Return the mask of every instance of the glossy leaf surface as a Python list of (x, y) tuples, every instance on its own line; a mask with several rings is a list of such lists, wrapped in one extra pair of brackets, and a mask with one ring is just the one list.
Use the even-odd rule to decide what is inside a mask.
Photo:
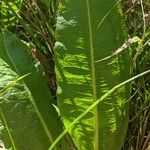
[[(116, 57), (100, 63), (96, 63), (94, 62), (109, 55), (118, 48), (125, 42), (126, 37), (123, 19), (120, 8), (118, 5), (112, 9), (111, 8), (119, 1), (111, 0), (81, 0), (79, 1), (69, 0), (61, 3), (60, 14), (57, 25), (58, 41), (56, 44), (56, 59), (57, 63), (56, 66), (58, 82), (58, 99), (60, 111), (62, 117), (66, 127), (68, 127), (72, 121), (88, 108), (88, 106), (98, 99), (105, 93), (113, 87), (123, 81), (129, 78), (130, 62), (130, 55), (128, 50), (123, 52)], [(123, 142), (126, 131), (128, 119), (128, 107), (126, 102), (129, 96), (129, 86), (124, 86), (115, 93), (108, 97), (106, 101), (100, 103), (95, 110), (91, 111), (85, 118), (79, 121), (79, 123), (74, 126), (70, 132), (79, 150), (95, 149), (98, 150), (120, 150)], [(103, 18), (111, 9), (112, 11), (104, 20), (102, 24), (98, 27), (100, 22)]]

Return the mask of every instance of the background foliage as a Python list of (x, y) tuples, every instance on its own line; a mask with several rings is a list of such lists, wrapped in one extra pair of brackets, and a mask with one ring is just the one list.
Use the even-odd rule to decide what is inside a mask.
[[(149, 75), (147, 75), (135, 80), (132, 84), (132, 88), (130, 104), (129, 123), (127, 135), (125, 142), (124, 149), (131, 150), (129, 149), (142, 150), (149, 149), (149, 145), (150, 145), (148, 138), (149, 138), (150, 128), (148, 121), (150, 120), (150, 114), (149, 116), (150, 108), (149, 102), (150, 98), (150, 79)], [(130, 36), (134, 36), (135, 35), (142, 39), (142, 44), (140, 48), (139, 47), (138, 49), (136, 44), (132, 46), (132, 64), (131, 68), (132, 72), (132, 76), (140, 73), (146, 70), (150, 69), (150, 49), (149, 51), (150, 33), (150, 2), (146, 0), (141, 1), (141, 0), (138, 1), (124, 1), (124, 14), (125, 12), (127, 18), (126, 19), (128, 30)]]

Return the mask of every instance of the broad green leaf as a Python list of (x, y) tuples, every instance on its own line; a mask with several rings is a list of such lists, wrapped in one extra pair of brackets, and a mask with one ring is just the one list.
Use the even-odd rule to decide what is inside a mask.
[[(57, 26), (58, 36), (58, 41), (56, 44), (56, 67), (58, 83), (58, 100), (61, 115), (66, 128), (70, 126), (74, 119), (78, 117), (82, 113), (92, 104), (117, 84), (129, 78), (130, 70), (130, 55), (128, 50), (121, 52), (120, 54), (113, 58), (100, 63), (94, 63), (98, 60), (110, 55), (126, 41), (126, 33), (124, 25), (123, 18), (119, 5), (113, 8), (117, 1), (115, 0), (82, 0), (78, 1), (68, 0), (62, 4), (66, 6), (61, 11), (58, 20)], [(96, 150), (120, 150), (125, 136), (128, 122), (128, 108), (127, 101), (129, 97), (129, 86), (125, 85), (112, 94), (104, 101), (99, 104), (96, 108), (83, 118), (70, 130), (70, 132), (79, 150), (95, 149)], [(104, 19), (103, 18), (111, 9), (111, 13)], [(103, 23), (99, 26), (102, 19)]]
[(124, 81), (125, 82), (122, 82), (115, 86), (110, 90), (100, 97), (101, 98), (96, 101), (91, 105), (82, 113), (65, 129), (57, 138), (53, 143), (48, 150), (52, 150), (65, 135), (66, 134), (67, 134), (70, 129), (77, 123), (86, 115), (92, 110), (100, 103), (106, 100), (106, 99), (110, 94), (114, 93), (115, 90), (125, 85), (126, 84), (131, 82), (138, 78), (143, 76), (149, 73), (150, 73), (150, 70), (146, 70), (148, 71), (145, 71), (129, 79)]
[[(48, 88), (45, 80), (43, 75), (43, 71), (41, 65), (34, 62), (29, 54), (29, 50), (26, 44), (20, 41), (15, 35), (8, 33), (0, 35), (0, 91), (9, 85), (19, 76), (25, 75), (29, 73), (29, 75), (21, 80), (23, 81), (18, 82), (4, 94), (0, 98), (0, 108), (1, 122), (3, 129), (0, 134), (1, 138), (5, 144), (6, 148), (10, 148), (11, 147), (15, 150), (46, 150), (56, 138), (62, 131), (62, 124), (56, 111), (53, 105), (53, 99)], [(67, 149), (67, 142), (61, 141), (56, 149), (59, 149), (59, 146), (62, 146), (62, 149)]]

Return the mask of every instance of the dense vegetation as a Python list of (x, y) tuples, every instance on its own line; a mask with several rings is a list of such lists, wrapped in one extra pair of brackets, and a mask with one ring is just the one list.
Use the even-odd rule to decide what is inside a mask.
[(1, 0), (0, 5), (0, 100), (0, 133), (1, 147), (16, 150), (44, 150), (48, 149), (61, 150), (73, 150), (77, 149), (82, 150), (146, 150), (150, 149), (150, 127), (149, 123), (150, 119), (150, 79), (149, 75), (150, 71), (150, 53), (149, 49), (150, 45), (150, 4), (149, 0), (128, 1), (122, 0), (82, 0), (78, 1), (72, 0), (64, 0), (60, 1), (54, 0)]

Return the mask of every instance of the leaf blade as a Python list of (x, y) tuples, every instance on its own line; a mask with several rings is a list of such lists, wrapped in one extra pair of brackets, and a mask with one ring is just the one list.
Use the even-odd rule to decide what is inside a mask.
[[(41, 67), (37, 68), (36, 69), (35, 64), (30, 56), (28, 47), (22, 42), (14, 35), (9, 33), (6, 33), (0, 36), (0, 74), (1, 78), (0, 79), (1, 83), (0, 85), (0, 89), (7, 85), (17, 77), (25, 74), (30, 72), (30, 77), (24, 78), (22, 82), (17, 84), (4, 95), (1, 98), (2, 102), (1, 107), (6, 119), (14, 139), (17, 149), (29, 149), (27, 150), (34, 149), (47, 149), (54, 139), (58, 136), (62, 129), (62, 124), (56, 111), (54, 107), (52, 106), (53, 100), (43, 75), (43, 71)], [(6, 140), (7, 145), (11, 145), (9, 141), (10, 140)], [(7, 134), (2, 133), (5, 138)], [(61, 145), (61, 141), (60, 143), (56, 149)], [(12, 111), (6, 111), (10, 109)], [(67, 147), (67, 144), (63, 147)]]
[[(117, 57), (98, 64), (93, 63), (100, 57), (108, 56), (115, 49), (124, 43), (126, 37), (119, 6), (114, 3), (117, 1), (103, 1), (99, 2), (98, 0), (89, 1), (89, 0), (79, 2), (71, 0), (64, 3), (66, 10), (61, 11), (61, 15), (58, 19), (58, 46), (56, 42), (57, 51), (56, 56), (57, 65), (58, 83), (62, 91), (58, 98), (61, 115), (67, 128), (77, 116), (88, 108), (93, 102), (96, 97), (96, 100), (109, 90), (114, 86), (129, 77), (130, 73), (129, 69), (130, 55), (128, 51), (124, 52)], [(91, 111), (89, 115), (82, 119), (70, 132), (75, 141), (76, 144), (79, 149), (108, 149), (120, 149), (125, 133), (127, 126), (128, 116), (127, 117), (128, 107), (125, 103), (126, 97), (129, 97), (129, 86), (125, 86), (118, 90), (118, 96), (115, 92), (112, 97), (108, 97), (107, 103), (99, 104), (96, 111)], [(100, 28), (98, 28), (100, 18), (103, 22)], [(103, 16), (111, 10), (111, 11), (103, 20)], [(122, 127), (126, 129), (121, 131)]]

